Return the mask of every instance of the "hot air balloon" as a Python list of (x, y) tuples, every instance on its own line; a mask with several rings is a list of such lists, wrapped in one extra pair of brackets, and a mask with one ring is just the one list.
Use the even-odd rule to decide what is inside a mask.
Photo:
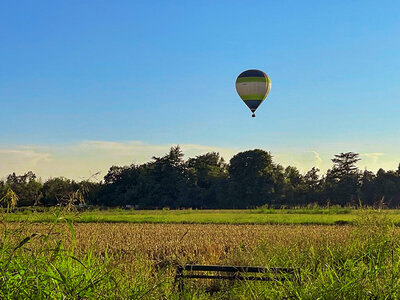
[(236, 82), (236, 90), (240, 97), (249, 108), (252, 112), (252, 117), (255, 117), (255, 112), (260, 105), (266, 98), (271, 88), (271, 83), (270, 79), (267, 74), (259, 70), (251, 69), (243, 72), (237, 77)]

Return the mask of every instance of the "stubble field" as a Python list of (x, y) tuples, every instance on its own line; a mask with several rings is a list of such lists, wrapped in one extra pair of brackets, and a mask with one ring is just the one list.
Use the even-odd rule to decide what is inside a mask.
[[(94, 298), (131, 299), (275, 299), (283, 298), (314, 299), (320, 297), (324, 299), (396, 298), (400, 291), (400, 264), (398, 239), (400, 232), (384, 214), (377, 212), (366, 212), (357, 219), (353, 225), (263, 225), (200, 224), (75, 223), (61, 214), (55, 223), (3, 222), (1, 261), (2, 278), (0, 291), (2, 298), (18, 299), (23, 291), (37, 299), (64, 297), (74, 299)], [(301, 282), (277, 281), (257, 283), (251, 282), (215, 282), (208, 280), (187, 280), (184, 291), (177, 291), (174, 281), (176, 267), (187, 263), (229, 265), (247, 265), (269, 267), (295, 267), (301, 269)]]

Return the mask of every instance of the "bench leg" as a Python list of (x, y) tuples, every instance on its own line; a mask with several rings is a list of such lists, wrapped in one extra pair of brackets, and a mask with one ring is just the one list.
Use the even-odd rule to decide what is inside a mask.
[(175, 278), (174, 285), (178, 284), (178, 291), (181, 292), (183, 291), (183, 284), (184, 286), (183, 279), (183, 267), (179, 266), (177, 269)]

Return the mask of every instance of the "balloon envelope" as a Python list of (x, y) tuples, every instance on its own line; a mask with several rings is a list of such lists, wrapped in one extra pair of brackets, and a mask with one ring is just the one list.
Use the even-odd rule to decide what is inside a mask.
[(253, 69), (251, 70), (247, 70), (243, 72), (237, 77), (236, 82), (236, 89), (240, 97), (253, 113), (254, 117), (254, 113), (267, 96), (269, 92), (271, 87), (271, 83), (270, 79), (266, 73), (262, 71)]

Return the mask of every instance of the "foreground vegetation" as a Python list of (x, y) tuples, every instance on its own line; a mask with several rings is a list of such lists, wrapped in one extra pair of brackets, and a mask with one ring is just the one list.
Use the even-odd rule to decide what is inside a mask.
[[(353, 225), (341, 226), (257, 225), (201, 224), (181, 224), (75, 223), (68, 219), (69, 214), (59, 213), (53, 223), (45, 224), (25, 222), (2, 222), (0, 252), (0, 298), (5, 299), (150, 299), (318, 299), (396, 299), (400, 293), (400, 231), (384, 213), (376, 211), (366, 211), (358, 214)], [(174, 287), (175, 267), (187, 263), (249, 265), (272, 267), (297, 267), (301, 269), (301, 282), (284, 281), (258, 282), (216, 282), (205, 280), (187, 280), (184, 291), (180, 294)]]

